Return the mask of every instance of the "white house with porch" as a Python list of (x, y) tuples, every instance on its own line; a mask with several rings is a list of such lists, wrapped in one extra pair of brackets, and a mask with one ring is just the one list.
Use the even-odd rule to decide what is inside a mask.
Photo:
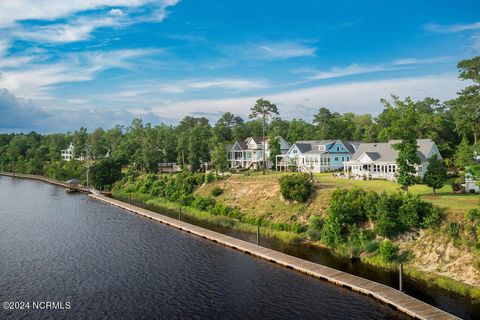
[[(227, 146), (228, 159), (229, 167), (236, 169), (242, 168), (257, 169), (262, 166), (264, 149), (262, 137), (249, 137), (243, 141), (236, 141), (234, 144)], [(269, 143), (270, 139), (266, 137), (265, 144), (265, 153), (267, 164), (267, 168), (269, 168), (273, 165), (270, 161), (270, 147)], [(281, 137), (279, 137), (280, 150), (282, 154), (286, 153), (289, 149), (290, 145), (286, 140)]]
[(292, 145), (286, 154), (278, 155), (276, 161), (276, 169), (279, 171), (285, 171), (292, 170), (302, 172), (322, 172), (340, 170), (343, 168), (343, 162), (351, 159), (360, 143), (358, 142), (338, 140), (309, 140), (307, 141), (297, 141)]
[[(391, 140), (386, 143), (361, 143), (350, 161), (344, 161), (344, 171), (345, 175), (351, 178), (364, 179), (375, 179), (396, 180), (397, 165), (396, 160), (398, 156), (398, 151), (393, 149), (393, 145), (399, 143), (401, 140)], [(434, 141), (430, 139), (417, 139), (417, 154), (422, 164), (416, 166), (416, 175), (422, 179), (428, 166), (428, 161), (433, 155), (437, 155), (438, 159), (442, 159), (441, 155)]]

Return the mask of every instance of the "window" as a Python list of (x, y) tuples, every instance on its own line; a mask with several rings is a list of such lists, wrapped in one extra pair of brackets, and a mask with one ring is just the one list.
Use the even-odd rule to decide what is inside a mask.
[(336, 148), (336, 151), (340, 151), (340, 147), (338, 145)]
[(344, 159), (346, 158), (342, 157), (342, 162), (346, 160)]
[(339, 158), (337, 157), (335, 157), (335, 161), (338, 161)]
[(320, 151), (325, 151), (325, 145), (320, 145), (319, 148)]

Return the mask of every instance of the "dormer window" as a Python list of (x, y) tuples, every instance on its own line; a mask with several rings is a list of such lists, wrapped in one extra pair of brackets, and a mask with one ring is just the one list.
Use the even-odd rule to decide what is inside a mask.
[(325, 145), (319, 145), (319, 151), (325, 151)]

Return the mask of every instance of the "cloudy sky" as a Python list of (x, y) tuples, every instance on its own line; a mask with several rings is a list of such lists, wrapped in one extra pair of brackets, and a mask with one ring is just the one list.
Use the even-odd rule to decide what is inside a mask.
[(382, 109), (379, 99), (392, 93), (417, 99), (430, 96), (442, 99), (452, 98), (465, 84), (457, 79), (456, 62), (480, 54), (480, 0), (437, 1), (387, 1), (243, 0), (1, 0), (0, 5), (0, 132), (20, 131), (59, 132), (71, 131), (81, 126), (91, 129), (129, 123), (135, 115), (151, 123), (175, 123), (185, 115), (205, 116), (213, 121), (222, 113), (228, 111), (245, 116), (257, 98), (264, 97), (277, 104), (283, 118), (303, 118), (309, 121), (321, 105), (340, 112), (377, 113)]

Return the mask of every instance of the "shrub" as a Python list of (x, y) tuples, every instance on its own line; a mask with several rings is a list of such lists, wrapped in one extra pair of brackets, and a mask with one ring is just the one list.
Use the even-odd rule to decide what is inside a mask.
[(320, 218), (316, 215), (312, 215), (309, 220), (308, 230), (307, 233), (309, 237), (313, 240), (319, 240), (321, 236), (322, 223)]
[(212, 196), (216, 197), (221, 195), (222, 193), (223, 195), (223, 189), (217, 186), (216, 186), (212, 188), (211, 192)]
[(370, 240), (365, 242), (364, 247), (365, 252), (370, 253), (372, 253), (378, 250), (379, 246), (379, 242), (375, 240)]
[(279, 179), (281, 194), (285, 199), (294, 201), (303, 202), (307, 201), (312, 192), (313, 187), (308, 175), (306, 174), (290, 174), (284, 176)]
[(473, 222), (478, 221), (480, 221), (480, 210), (478, 209), (470, 209), (465, 216), (466, 220)]
[(205, 183), (209, 183), (214, 181), (215, 179), (215, 175), (211, 172), (209, 172), (205, 174), (205, 180), (204, 178)]
[(395, 262), (398, 258), (398, 247), (395, 246), (392, 242), (388, 240), (384, 240), (380, 245), (378, 250), (378, 254), (383, 261), (386, 262)]
[(460, 182), (456, 180), (454, 180), (451, 184), (452, 190), (454, 193), (458, 192), (462, 190), (461, 182)]
[(194, 197), (191, 195), (181, 195), (178, 200), (179, 203), (183, 206), (190, 206), (194, 200)]
[(449, 222), (446, 226), (446, 234), (449, 236), (453, 238), (455, 238), (459, 235), (460, 231), (460, 225), (454, 222)]
[(215, 206), (215, 200), (211, 198), (207, 198), (199, 196), (198, 196), (191, 202), (191, 206), (196, 209), (201, 210), (209, 210)]

